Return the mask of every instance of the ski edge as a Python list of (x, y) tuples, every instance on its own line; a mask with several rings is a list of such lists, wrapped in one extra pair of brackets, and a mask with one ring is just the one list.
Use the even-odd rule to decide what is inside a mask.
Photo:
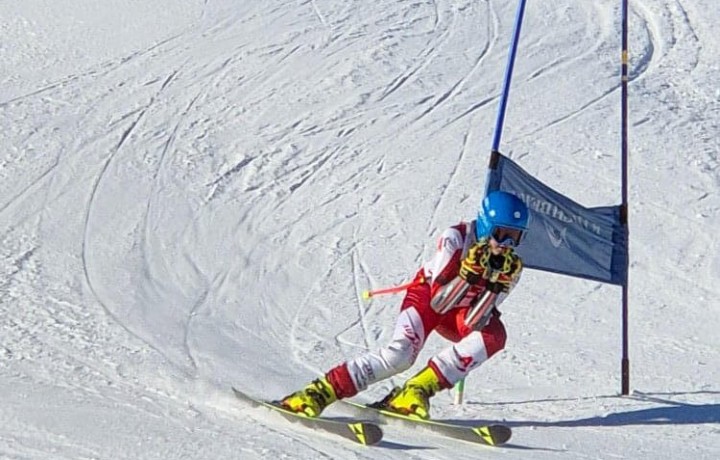
[(233, 387), (231, 387), (235, 397), (255, 407), (263, 407), (279, 414), (289, 421), (294, 423), (298, 423), (309, 428), (316, 429), (343, 437), (362, 445), (370, 446), (378, 444), (383, 439), (383, 433), (381, 428), (373, 422), (361, 420), (353, 421), (343, 421), (319, 417), (308, 417), (285, 409), (269, 401), (253, 397)]

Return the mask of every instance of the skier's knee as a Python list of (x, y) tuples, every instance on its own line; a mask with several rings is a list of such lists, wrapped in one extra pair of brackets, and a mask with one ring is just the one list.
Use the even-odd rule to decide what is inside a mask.
[(494, 325), (491, 321), (492, 327), (485, 327), (481, 332), (487, 355), (488, 359), (489, 358), (506, 347), (505, 346), (507, 337), (505, 329), (501, 322), (497, 321)]
[(389, 367), (396, 373), (402, 372), (410, 368), (414, 363), (417, 357), (417, 355), (411, 342), (402, 340), (404, 341), (394, 341), (386, 348), (384, 350), (385, 359)]

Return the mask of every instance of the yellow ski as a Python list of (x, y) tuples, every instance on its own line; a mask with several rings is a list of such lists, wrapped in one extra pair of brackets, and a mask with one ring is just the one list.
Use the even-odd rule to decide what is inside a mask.
[(382, 440), (383, 434), (382, 430), (376, 423), (360, 420), (340, 420), (323, 417), (309, 417), (303, 414), (290, 411), (279, 405), (273, 402), (255, 398), (232, 387), (233, 392), (238, 399), (247, 403), (254, 407), (264, 407), (278, 413), (289, 421), (303, 425), (309, 428), (321, 430), (330, 433), (335, 434), (363, 445), (373, 445), (377, 444)]
[(508, 442), (512, 435), (512, 431), (510, 427), (499, 424), (477, 425), (464, 425), (444, 421), (430, 420), (425, 420), (384, 409), (380, 409), (368, 406), (364, 404), (346, 400), (340, 401), (360, 411), (371, 411), (380, 417), (385, 423), (394, 423), (422, 429), (445, 436), (478, 444), (490, 446), (500, 446)]

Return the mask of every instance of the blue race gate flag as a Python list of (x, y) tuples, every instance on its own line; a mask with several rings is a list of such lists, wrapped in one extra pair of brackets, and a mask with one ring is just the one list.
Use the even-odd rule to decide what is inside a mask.
[(625, 285), (627, 278), (628, 262), (627, 227), (620, 222), (621, 206), (586, 208), (548, 187), (526, 172), (511, 160), (498, 152), (494, 152), (488, 177), (486, 193), (497, 190), (507, 191), (516, 195), (525, 202), (531, 212), (530, 227), (517, 251), (526, 267), (619, 285)]

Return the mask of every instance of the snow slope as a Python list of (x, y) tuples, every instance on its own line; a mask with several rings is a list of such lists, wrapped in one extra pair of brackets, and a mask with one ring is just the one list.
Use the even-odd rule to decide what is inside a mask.
[[(389, 340), (399, 297), (362, 301), (362, 290), (403, 282), (430, 253), (438, 232), (462, 218), (472, 218), (480, 198), (517, 3), (494, 0), (263, 1), (197, 0), (32, 0), (0, 3), (0, 459), (214, 459), (237, 458), (470, 459), (482, 455), (516, 459), (720, 459), (719, 258), (715, 230), (720, 227), (719, 47), (715, 35), (720, 12), (713, 0), (631, 0), (630, 68), (631, 397), (620, 397), (620, 293), (617, 287), (531, 271), (502, 308), (509, 335), (508, 348), (469, 377), (465, 405), (455, 406), (449, 393), (437, 395), (434, 410), (438, 418), (502, 420), (515, 428), (512, 445), (495, 451), (389, 427), (380, 447), (365, 448), (290, 425), (273, 415), (237, 404), (228, 386), (277, 398), (342, 360)], [(580, 1), (528, 2), (501, 149), (546, 183), (588, 206), (617, 204), (620, 192), (619, 0)], [(359, 399), (373, 399), (416, 369), (371, 389)], [(434, 337), (420, 356), (418, 366), (444, 343)]]

